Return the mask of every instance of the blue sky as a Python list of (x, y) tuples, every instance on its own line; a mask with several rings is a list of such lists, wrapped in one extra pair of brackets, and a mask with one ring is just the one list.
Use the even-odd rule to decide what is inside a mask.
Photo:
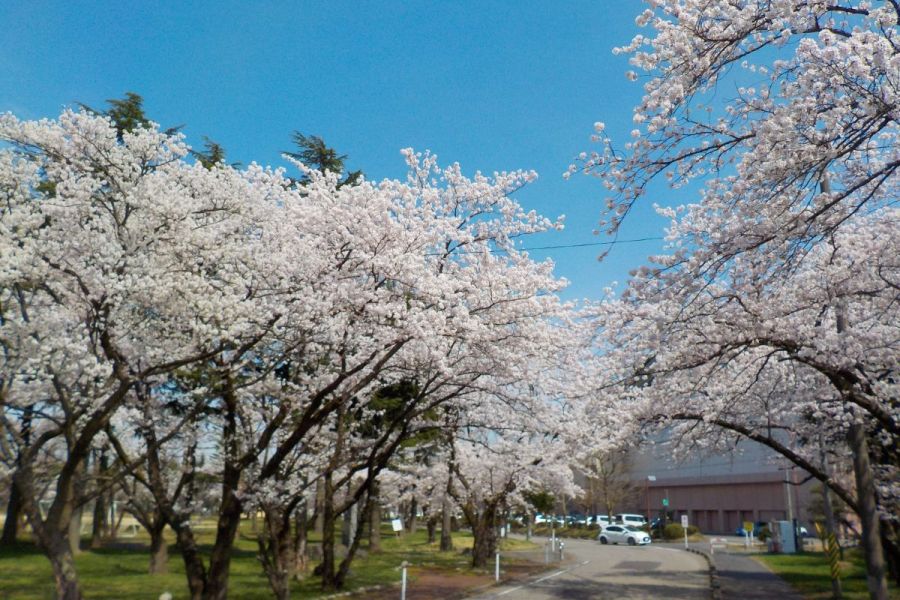
[[(27, 118), (52, 117), (77, 102), (103, 108), (105, 100), (132, 90), (144, 96), (146, 113), (164, 126), (183, 125), (189, 142), (198, 146), (204, 134), (224, 145), (230, 161), (280, 164), (292, 130), (319, 135), (349, 158), (348, 167), (363, 170), (369, 178), (403, 177), (406, 169), (398, 150), (408, 147), (436, 152), (444, 163), (459, 162), (466, 172), (535, 169), (540, 179), (517, 195), (521, 203), (551, 217), (566, 214), (566, 231), (543, 236), (527, 246), (564, 245), (608, 240), (592, 235), (605, 193), (598, 180), (580, 175), (566, 181), (560, 176), (578, 152), (591, 149), (592, 123), (604, 120), (613, 139), (624, 143), (632, 127), (631, 108), (640, 98), (641, 86), (626, 79), (627, 57), (612, 55), (611, 48), (625, 43), (638, 31), (633, 20), (644, 7), (638, 0), (580, 2), (206, 2), (34, 2), (0, 4), (0, 109)], [(660, 249), (660, 241), (617, 245), (603, 263), (598, 263), (599, 246), (533, 251), (534, 258), (553, 257), (559, 274), (572, 282), (567, 298), (597, 297), (612, 280), (624, 281), (629, 270)], [(646, 202), (628, 221), (619, 239), (660, 236), (664, 225)], [(650, 201), (680, 205), (691, 197), (670, 197), (660, 186)]]

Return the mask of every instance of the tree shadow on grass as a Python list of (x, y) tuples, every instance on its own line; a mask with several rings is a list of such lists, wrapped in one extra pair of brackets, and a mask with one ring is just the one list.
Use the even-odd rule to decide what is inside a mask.
[(44, 556), (44, 553), (32, 542), (19, 541), (12, 545), (0, 547), (0, 560), (12, 558), (17, 558), (38, 555)]

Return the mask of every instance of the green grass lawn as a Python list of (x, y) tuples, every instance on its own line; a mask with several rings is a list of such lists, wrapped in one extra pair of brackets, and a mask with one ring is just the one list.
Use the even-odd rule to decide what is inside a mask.
[[(169, 574), (152, 576), (147, 574), (149, 553), (145, 546), (148, 538), (139, 536), (122, 540), (128, 546), (95, 550), (85, 550), (76, 559), (76, 566), (85, 596), (90, 599), (156, 599), (164, 592), (170, 592), (176, 600), (188, 596), (182, 560), (174, 545), (170, 545)], [(469, 571), (470, 558), (462, 553), (463, 548), (471, 547), (472, 539), (467, 532), (455, 532), (453, 536), (455, 548), (454, 552), (439, 552), (436, 544), (428, 544), (424, 530), (398, 539), (385, 528), (382, 544), (384, 551), (374, 554), (365, 553), (366, 541), (361, 546), (362, 551), (352, 563), (346, 590), (397, 582), (401, 578), (397, 567), (405, 560), (416, 568)], [(43, 554), (31, 544), (24, 543), (14, 549), (0, 549), (0, 600), (49, 600), (53, 598), (54, 586), (50, 564)], [(249, 524), (243, 524), (233, 557), (229, 583), (230, 597), (251, 600), (272, 598), (268, 582), (256, 557), (256, 544), (250, 533)], [(321, 595), (319, 578), (311, 577), (292, 585), (292, 598), (313, 598)], [(504, 540), (503, 550), (531, 548), (535, 546), (520, 540)], [(198, 537), (207, 553), (211, 548), (213, 530), (202, 530)]]
[[(755, 557), (765, 564), (807, 598), (812, 599), (831, 599), (831, 584), (829, 567), (826, 555), (820, 551), (794, 555), (772, 554), (759, 555)], [(845, 560), (841, 564), (843, 597), (852, 600), (863, 600), (868, 598), (865, 573), (865, 565), (862, 553), (858, 549), (845, 550)], [(900, 600), (900, 589), (890, 585), (890, 598)]]

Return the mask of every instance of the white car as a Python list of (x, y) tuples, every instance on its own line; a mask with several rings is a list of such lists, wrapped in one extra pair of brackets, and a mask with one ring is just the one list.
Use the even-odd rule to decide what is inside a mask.
[(614, 524), (603, 527), (598, 535), (598, 539), (601, 544), (610, 544), (626, 543), (630, 546), (651, 544), (651, 539), (648, 533), (636, 527), (618, 524)]
[(535, 515), (534, 524), (549, 524), (560, 525), (562, 522), (562, 518), (558, 516), (552, 515), (544, 515), (539, 513)]
[(647, 522), (645, 516), (638, 514), (624, 514), (620, 513), (615, 515), (615, 522), (626, 525), (639, 527), (645, 525)]

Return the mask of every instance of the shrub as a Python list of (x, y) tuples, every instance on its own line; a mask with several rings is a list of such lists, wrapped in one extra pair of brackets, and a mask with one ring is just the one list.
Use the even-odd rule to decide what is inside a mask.
[(680, 524), (676, 523), (670, 523), (665, 526), (663, 533), (663, 537), (668, 540), (673, 540), (680, 539), (684, 537), (684, 528)]

